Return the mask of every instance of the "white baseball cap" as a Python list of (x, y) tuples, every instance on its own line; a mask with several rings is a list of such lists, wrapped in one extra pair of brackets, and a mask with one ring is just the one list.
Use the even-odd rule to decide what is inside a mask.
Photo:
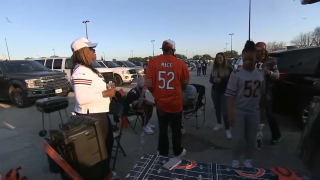
[(89, 47), (94, 48), (99, 44), (97, 43), (92, 43), (86, 38), (78, 38), (80, 39), (76, 39), (71, 45), (71, 49), (73, 52), (85, 47)]
[(172, 40), (169, 39), (164, 41), (163, 41), (161, 50), (162, 49), (165, 47), (169, 48), (176, 49), (175, 44), (176, 43)]

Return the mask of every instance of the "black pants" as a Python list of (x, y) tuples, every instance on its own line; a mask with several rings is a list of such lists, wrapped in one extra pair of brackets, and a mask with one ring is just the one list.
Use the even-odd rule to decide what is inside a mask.
[(198, 67), (197, 70), (197, 76), (200, 76), (201, 74), (201, 67)]
[(203, 75), (206, 75), (206, 67), (202, 67), (202, 71)]
[(107, 175), (111, 172), (110, 165), (110, 163), (112, 155), (112, 151), (114, 142), (113, 135), (112, 126), (110, 118), (107, 113), (95, 113), (91, 114), (80, 114), (82, 115), (89, 116), (98, 119), (101, 126), (106, 128), (105, 133), (107, 134), (103, 134), (106, 136), (105, 141), (105, 143), (107, 151), (108, 158), (96, 164), (91, 167), (90, 168), (91, 174), (89, 171), (87, 175), (88, 176), (93, 178), (91, 179), (101, 179)]
[(273, 109), (272, 104), (272, 91), (271, 89), (267, 91), (266, 96), (265, 112), (269, 125), (272, 137), (272, 140), (279, 140), (277, 139), (281, 138), (281, 134), (278, 123), (277, 123), (276, 119), (273, 114), (272, 109)]
[(168, 128), (170, 123), (172, 130), (172, 140), (173, 152), (174, 156), (178, 156), (182, 153), (183, 149), (182, 144), (182, 136), (181, 132), (182, 124), (182, 112), (175, 113), (171, 113), (165, 112), (158, 108), (157, 107), (157, 112), (159, 128), (159, 132), (158, 149), (160, 155), (165, 156), (169, 156), (169, 147)]

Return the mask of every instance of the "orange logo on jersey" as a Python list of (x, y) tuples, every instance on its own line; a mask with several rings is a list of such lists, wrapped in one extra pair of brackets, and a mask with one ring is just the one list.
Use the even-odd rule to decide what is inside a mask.
[(278, 176), (278, 180), (297, 180), (301, 179), (295, 172), (288, 168), (280, 167), (273, 167), (269, 169), (271, 170), (271, 172), (276, 176)]
[(176, 166), (175, 169), (188, 169), (186, 170), (194, 168), (196, 165), (196, 161), (191, 160), (187, 160), (191, 163), (190, 164), (183, 166)]
[(263, 176), (265, 173), (265, 169), (261, 168), (254, 168), (258, 170), (259, 171), (255, 174), (243, 173), (245, 172), (235, 170), (235, 172), (241, 176), (251, 178), (257, 178)]

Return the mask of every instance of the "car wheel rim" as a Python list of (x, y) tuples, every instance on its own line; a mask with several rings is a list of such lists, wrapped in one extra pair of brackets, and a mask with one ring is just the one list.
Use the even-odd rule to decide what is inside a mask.
[(306, 124), (308, 120), (310, 110), (310, 106), (308, 106), (304, 108), (302, 114), (302, 118), (303, 124)]
[(15, 101), (18, 105), (22, 105), (23, 103), (23, 101), (21, 95), (19, 93), (15, 93), (14, 95), (14, 99)]
[(115, 85), (118, 86), (119, 85), (119, 81), (118, 78), (115, 78)]

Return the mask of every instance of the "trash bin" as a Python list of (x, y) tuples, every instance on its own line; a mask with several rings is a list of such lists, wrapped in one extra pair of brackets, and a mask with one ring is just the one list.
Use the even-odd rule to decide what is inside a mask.
[(319, 137), (320, 133), (320, 96), (317, 96), (313, 98), (311, 105), (311, 106), (307, 124), (305, 126), (301, 139), (299, 146), (299, 155), (304, 163), (312, 173), (313, 177), (316, 179), (320, 179), (320, 141)]

